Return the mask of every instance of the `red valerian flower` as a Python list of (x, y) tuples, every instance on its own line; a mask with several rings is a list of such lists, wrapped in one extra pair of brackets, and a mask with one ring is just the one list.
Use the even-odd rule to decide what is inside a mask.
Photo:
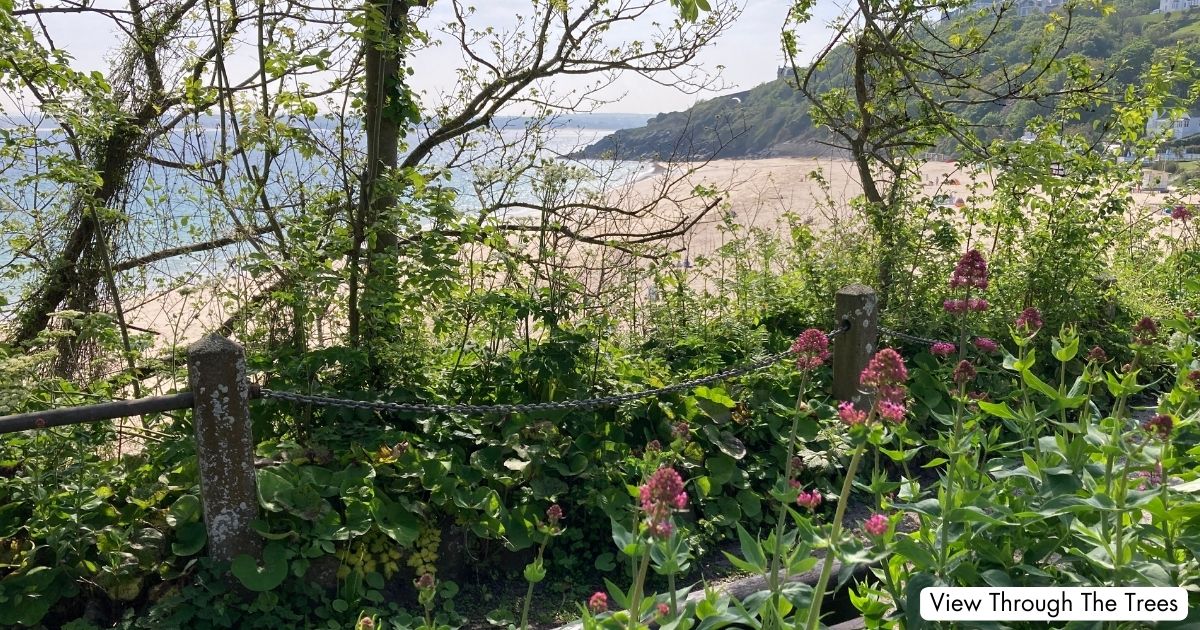
[(887, 516), (880, 514), (874, 514), (865, 521), (863, 527), (866, 532), (872, 536), (877, 537), (883, 536), (887, 532), (889, 523)]
[(1191, 209), (1186, 206), (1180, 205), (1172, 209), (1171, 218), (1174, 220), (1185, 221), (1185, 222), (1192, 218), (1194, 215)]
[(987, 264), (979, 250), (971, 249), (960, 258), (950, 278), (950, 288), (957, 288), (967, 287), (981, 289), (986, 289), (988, 285), (988, 271)]
[(669, 606), (665, 603), (659, 603), (656, 607), (657, 612), (659, 617), (664, 617), (668, 615), (670, 611)]
[(879, 415), (884, 419), (896, 423), (902, 423), (906, 412), (906, 406), (901, 402), (896, 402), (892, 400), (881, 400), (878, 404)]
[(884, 348), (876, 353), (870, 360), (867, 366), (860, 375), (860, 384), (876, 388), (893, 385), (902, 385), (907, 379), (907, 370), (900, 355), (893, 348)]
[(967, 300), (967, 308), (972, 311), (981, 312), (988, 310), (989, 306), (989, 302), (985, 299), (972, 297)]
[(904, 384), (907, 378), (907, 370), (901, 357), (894, 349), (884, 348), (875, 354), (860, 375), (860, 384), (866, 387), (874, 387), (877, 398), (876, 407), (881, 417), (892, 422), (902, 422), (906, 409), (905, 404), (906, 391)]
[(810, 510), (814, 510), (821, 504), (822, 500), (821, 494), (817, 490), (807, 491), (802, 490), (797, 494), (796, 502), (799, 506), (804, 507)]
[(1102, 363), (1107, 362), (1108, 358), (1105, 352), (1101, 347), (1097, 345), (1090, 350), (1087, 356), (1087, 360), (1090, 362)]
[(1143, 317), (1132, 328), (1133, 344), (1141, 346), (1148, 346), (1153, 344), (1159, 330), (1158, 325), (1151, 317)]
[(671, 520), (672, 511), (686, 509), (688, 501), (682, 477), (673, 468), (663, 467), (654, 472), (644, 485), (640, 486), (639, 493), (642, 510), (646, 513), (648, 530), (651, 536), (668, 539), (674, 529)]
[(1170, 415), (1162, 414), (1158, 414), (1142, 422), (1142, 428), (1149, 433), (1154, 435), (1164, 441), (1168, 439), (1173, 428), (1173, 420)]
[(588, 605), (589, 610), (594, 614), (599, 614), (608, 611), (608, 596), (603, 592), (596, 592), (589, 598)]
[(821, 366), (830, 355), (829, 349), (829, 340), (827, 335), (818, 329), (808, 329), (799, 335), (792, 345), (791, 350), (797, 357), (796, 362), (798, 370), (805, 371), (811, 371)]
[(976, 370), (973, 364), (966, 360), (961, 360), (953, 371), (953, 381), (960, 386), (972, 381), (976, 378), (977, 374)]
[(931, 353), (937, 356), (945, 357), (954, 354), (956, 347), (953, 343), (945, 342), (937, 342), (931, 345)]
[(976, 348), (978, 348), (980, 352), (984, 352), (990, 354), (1000, 349), (1000, 345), (993, 340), (986, 337), (976, 337), (974, 342)]
[(968, 309), (968, 304), (967, 300), (959, 299), (948, 299), (943, 302), (943, 307), (946, 312), (954, 314), (965, 313)]
[(563, 509), (557, 504), (553, 504), (546, 510), (546, 515), (548, 520), (551, 525), (557, 524), (563, 517)]
[(1044, 323), (1040, 310), (1035, 307), (1028, 307), (1015, 319), (1015, 326), (1018, 331), (1026, 333), (1031, 333), (1039, 330), (1043, 327)]
[(853, 426), (861, 424), (865, 422), (867, 418), (867, 414), (857, 409), (851, 401), (844, 401), (838, 405), (838, 415), (842, 422), (849, 426)]
[(429, 573), (424, 573), (416, 580), (415, 584), (418, 589), (423, 590), (432, 589), (436, 583), (433, 575)]

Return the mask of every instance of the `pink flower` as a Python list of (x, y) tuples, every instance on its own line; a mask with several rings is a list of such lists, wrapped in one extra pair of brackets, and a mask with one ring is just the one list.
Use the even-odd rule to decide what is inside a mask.
[(1174, 220), (1187, 221), (1193, 217), (1193, 213), (1191, 209), (1185, 206), (1181, 205), (1174, 208), (1171, 214), (1171, 218)]
[(986, 353), (995, 353), (999, 348), (998, 344), (992, 339), (984, 337), (979, 337), (974, 340), (974, 344), (979, 351)]
[(1086, 359), (1090, 362), (1105, 363), (1108, 359), (1108, 358), (1104, 350), (1099, 346), (1094, 346), (1089, 352)]
[(429, 573), (424, 573), (416, 580), (415, 584), (418, 589), (425, 590), (432, 589), (436, 583), (433, 575)]
[(859, 410), (849, 401), (844, 401), (838, 405), (838, 415), (842, 422), (849, 426), (853, 426), (861, 424), (865, 422), (867, 418), (867, 414)]
[(1148, 346), (1153, 344), (1158, 332), (1158, 325), (1151, 317), (1142, 317), (1133, 327), (1133, 343), (1142, 346)]
[(672, 435), (674, 438), (686, 440), (690, 437), (690, 428), (688, 423), (681, 421), (672, 426)]
[(646, 444), (646, 453), (655, 452), (660, 452), (662, 449), (661, 443), (656, 439), (655, 439)]
[(876, 537), (882, 536), (887, 532), (889, 524), (888, 518), (882, 514), (874, 514), (865, 521), (863, 526), (865, 531), (870, 535)]
[(801, 490), (797, 496), (796, 502), (799, 506), (804, 507), (810, 510), (815, 510), (823, 500), (818, 490), (806, 491)]
[(664, 603), (659, 603), (656, 607), (657, 612), (659, 617), (664, 617), (668, 615), (670, 611), (670, 609), (668, 605)]
[(956, 347), (954, 344), (946, 342), (937, 342), (931, 345), (931, 353), (937, 356), (945, 357), (951, 355), (956, 351)]
[(973, 364), (966, 360), (961, 360), (953, 371), (953, 381), (960, 386), (972, 381), (976, 378), (977, 374), (976, 370)]
[(1146, 431), (1156, 436), (1160, 439), (1164, 441), (1168, 439), (1173, 428), (1173, 420), (1170, 415), (1158, 414), (1142, 422), (1142, 428)]
[(903, 403), (890, 400), (882, 400), (878, 402), (878, 410), (881, 417), (894, 423), (902, 423), (906, 412), (906, 408)]
[(548, 520), (551, 525), (557, 524), (563, 517), (563, 509), (557, 504), (553, 504), (546, 510), (546, 515)]
[(957, 288), (967, 287), (971, 288), (984, 289), (988, 288), (988, 271), (987, 264), (979, 250), (971, 249), (960, 258), (950, 278), (950, 288)]
[(1039, 309), (1035, 307), (1028, 307), (1015, 319), (1015, 326), (1017, 330), (1026, 334), (1036, 332), (1043, 327), (1044, 321)]
[(884, 348), (876, 353), (869, 362), (867, 366), (860, 375), (860, 384), (871, 387), (879, 388), (883, 386), (903, 384), (907, 379), (907, 371), (902, 358), (894, 349)]
[(1200, 387), (1200, 370), (1193, 370), (1188, 373), (1186, 378), (1188, 383), (1195, 388)]
[(791, 352), (797, 355), (797, 368), (802, 371), (811, 371), (821, 366), (830, 355), (829, 349), (829, 339), (822, 331), (815, 329), (808, 329), (799, 335), (791, 347)]
[(688, 499), (681, 476), (673, 468), (663, 467), (655, 471), (639, 491), (642, 510), (646, 513), (649, 532), (653, 536), (663, 538), (669, 537), (673, 529), (670, 518), (673, 510), (682, 510), (686, 508)]
[(953, 314), (964, 313), (968, 307), (968, 303), (966, 300), (958, 299), (948, 299), (943, 302), (943, 307), (945, 311)]
[(590, 598), (588, 602), (588, 609), (594, 614), (599, 614), (608, 611), (608, 598), (606, 594), (602, 592), (595, 592)]
[(975, 297), (967, 299), (967, 308), (972, 311), (980, 312), (985, 311), (989, 308), (989, 304), (987, 300), (982, 298), (973, 298)]

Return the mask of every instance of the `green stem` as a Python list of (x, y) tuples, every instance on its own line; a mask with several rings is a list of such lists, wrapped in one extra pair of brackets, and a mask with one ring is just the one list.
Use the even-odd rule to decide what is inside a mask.
[(677, 600), (675, 578), (675, 572), (673, 571), (668, 574), (668, 587), (670, 591), (670, 609), (672, 617), (677, 616)]
[(939, 572), (945, 579), (949, 544), (948, 539), (949, 515), (952, 505), (955, 483), (955, 475), (958, 465), (959, 450), (958, 446), (961, 432), (963, 411), (963, 401), (965, 385), (961, 385), (955, 411), (954, 426), (949, 445), (949, 459), (946, 474), (946, 488), (942, 501), (941, 512), (939, 556)]
[[(528, 616), (531, 601), (536, 583), (531, 581), (528, 585), (526, 595), (522, 605), (522, 611), (519, 629), (524, 630), (527, 628)], [(546, 541), (543, 541), (538, 550), (536, 564), (540, 565), (542, 561), (544, 550), (546, 546)]]
[(629, 630), (636, 630), (640, 622), (640, 614), (642, 595), (642, 591), (648, 568), (650, 559), (650, 553), (648, 547), (644, 554), (636, 576), (632, 595), (630, 601)]
[[(780, 506), (775, 527), (773, 552), (767, 577), (773, 609), (778, 611), (778, 606), (782, 581), (778, 575), (780, 562), (783, 552), (783, 533), (789, 506), (785, 503)], [(802, 376), (801, 385), (796, 401), (796, 410), (787, 443), (784, 474), (782, 487), (786, 490), (792, 478), (793, 468), (792, 460), (794, 456), (796, 437), (798, 432), (804, 395), (807, 387), (809, 376), (808, 372), (804, 372)]]
[(830, 576), (843, 520), (855, 476), (867, 442), (864, 438), (855, 450), (846, 473), (832, 525), (828, 547), (819, 579), (812, 596), (807, 623), (808, 630), (817, 630), (819, 626), (821, 605)]

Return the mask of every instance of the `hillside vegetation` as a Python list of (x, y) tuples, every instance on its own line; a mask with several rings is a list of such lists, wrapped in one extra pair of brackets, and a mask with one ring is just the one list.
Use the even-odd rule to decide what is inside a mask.
[[(805, 97), (794, 88), (795, 79), (789, 75), (742, 92), (713, 98), (684, 111), (659, 114), (642, 127), (617, 131), (582, 151), (583, 157), (603, 157), (664, 159), (672, 157), (751, 157), (827, 155), (837, 150), (823, 143), (829, 137), (824, 130), (812, 126)], [(1157, 51), (1176, 44), (1186, 47), (1193, 58), (1200, 52), (1200, 10), (1169, 14), (1153, 13), (1159, 4), (1154, 0), (1118, 3), (1107, 17), (1095, 11), (1076, 10), (1062, 55), (1080, 55), (1108, 78), (1111, 93), (1120, 94), (1146, 70)], [(962, 109), (958, 114), (977, 127), (976, 132), (984, 139), (1019, 137), (1033, 118), (1051, 113), (1054, 103), (1048, 100), (1040, 103), (1031, 101), (1001, 102)], [(1035, 51), (1048, 24), (1045, 14), (1005, 19), (996, 37), (986, 66), (995, 72), (1029, 60)], [(815, 76), (820, 92), (847, 85), (843, 51), (835, 51), (826, 69)], [(1098, 108), (1083, 115), (1080, 124), (1089, 124), (1109, 113)], [(807, 42), (809, 50), (822, 42)]]

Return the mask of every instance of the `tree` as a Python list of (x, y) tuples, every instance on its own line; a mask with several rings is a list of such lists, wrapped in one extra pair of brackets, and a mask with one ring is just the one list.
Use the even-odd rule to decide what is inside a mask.
[[(460, 263), (461, 248), (483, 245), (530, 269), (523, 236), (544, 233), (631, 256), (658, 256), (651, 246), (685, 231), (718, 203), (710, 193), (685, 184), (686, 167), (672, 167), (655, 199), (630, 200), (572, 185), (537, 222), (508, 215), (532, 204), (511, 185), (520, 178), (537, 179), (550, 126), (558, 112), (594, 109), (618, 72), (635, 72), (686, 90), (705, 89), (711, 78), (696, 64), (696, 55), (738, 16), (732, 3), (671, 0), (536, 1), (510, 29), (476, 24), (469, 6), (448, 1), (450, 24), (440, 32), (461, 50), (467, 64), (447, 102), (422, 104), (407, 79), (421, 70), (409, 58), (429, 40), (431, 10), (424, 1), (382, 0), (354, 8), (277, 0), (225, 4), (190, 0), (131, 1), (122, 8), (100, 8), (65, 0), (0, 13), (24, 30), (3, 40), (13, 50), (62, 62), (55, 67), (69, 74), (71, 61), (42, 17), (102, 17), (128, 36), (108, 76), (72, 73), (49, 92), (38, 88), (46, 73), (5, 75), (32, 99), (24, 107), (32, 121), (19, 131), (31, 140), (47, 122), (60, 132), (45, 148), (70, 158), (72, 178), (23, 153), (33, 173), (7, 182), (27, 192), (48, 181), (66, 185), (63, 197), (49, 204), (29, 204), (17, 193), (12, 225), (42, 252), (18, 253), (18, 276), (29, 290), (17, 304), (9, 342), (32, 344), (60, 309), (114, 313), (120, 321), (122, 296), (148, 294), (151, 281), (167, 276), (166, 291), (196, 284), (198, 273), (174, 271), (177, 260), (201, 258), (209, 275), (240, 284), (237, 291), (203, 293), (208, 301), (224, 296), (232, 302), (218, 330), (227, 334), (251, 325), (303, 352), (314, 336), (343, 339), (379, 365), (405, 316), (421, 322)], [(473, 169), (476, 189), (503, 190), (477, 209), (462, 208), (463, 185), (447, 186), (447, 177)], [(527, 135), (518, 142), (506, 137), (501, 122), (507, 110), (528, 114)], [(652, 24), (646, 41), (629, 40), (621, 32), (628, 23)], [(104, 99), (83, 98), (92, 79), (112, 92)], [(138, 195), (171, 188), (148, 207)], [(5, 58), (17, 69), (31, 67), (14, 53)], [(73, 121), (95, 121), (84, 138)], [(577, 81), (565, 90), (554, 87), (562, 77)]]
[[(798, 62), (799, 44), (790, 26), (806, 21), (811, 16), (812, 0), (798, 0), (793, 6), (783, 34), (784, 50), (791, 62), (795, 86), (810, 102), (813, 121), (833, 133), (833, 145), (849, 152), (863, 188), (863, 210), (879, 243), (880, 256), (877, 271), (881, 307), (887, 305), (897, 281), (896, 268), (910, 242), (905, 210), (918, 182), (922, 153), (942, 147), (966, 159), (984, 159), (990, 150), (961, 112), (969, 107), (1026, 101), (1071, 107), (1069, 97), (1100, 92), (1105, 80), (1095, 77), (1081, 59), (1062, 54), (1078, 8), (1070, 2), (1060, 11), (1049, 14), (1027, 61), (1010, 65), (990, 51), (992, 42), (1014, 26), (1016, 9), (1013, 2), (1001, 2), (986, 10), (971, 9), (968, 0), (925, 2), (866, 0), (854, 1), (833, 26), (834, 36), (807, 65)], [(839, 86), (827, 87), (829, 77), (845, 77)]]

